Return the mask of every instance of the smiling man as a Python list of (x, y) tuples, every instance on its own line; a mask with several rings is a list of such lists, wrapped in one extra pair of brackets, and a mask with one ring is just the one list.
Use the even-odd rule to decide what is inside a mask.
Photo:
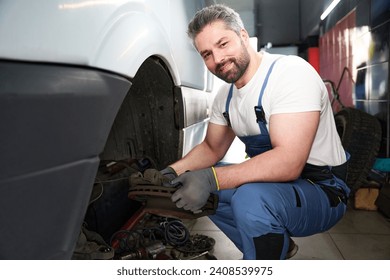
[[(184, 157), (161, 172), (172, 179), (172, 184), (180, 186), (171, 198), (178, 207), (197, 212), (204, 204), (212, 191), (219, 195), (219, 205), (215, 215), (210, 216), (211, 220), (228, 236), (243, 253), (244, 259), (284, 259), (294, 254), (297, 249), (290, 236), (306, 236), (328, 230), (342, 218), (346, 210), (346, 201), (350, 191), (345, 182), (348, 157), (341, 144), (335, 125), (326, 87), (317, 73), (304, 59), (296, 56), (284, 56), (254, 51), (249, 42), (249, 37), (239, 16), (235, 11), (225, 5), (214, 5), (197, 12), (188, 27), (188, 34), (211, 73), (227, 82), (219, 91), (213, 103), (211, 118), (205, 140)], [(239, 164), (224, 166), (217, 166), (237, 135), (245, 145), (249, 159)]]

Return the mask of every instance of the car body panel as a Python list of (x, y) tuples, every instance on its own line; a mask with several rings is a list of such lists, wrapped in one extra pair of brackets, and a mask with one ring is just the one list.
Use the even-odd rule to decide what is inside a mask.
[[(1, 2), (0, 19), (0, 35), (2, 39), (0, 46), (0, 58), (29, 61), (63, 63), (68, 64), (83, 65), (112, 71), (133, 78), (139, 67), (146, 58), (152, 55), (160, 56), (169, 66), (172, 76), (176, 84), (200, 89), (204, 89), (206, 85), (205, 76), (206, 70), (196, 51), (186, 37), (186, 25), (195, 10), (202, 7), (201, 2), (180, 0), (163, 1), (157, 0), (130, 1), (126, 0), (77, 1), (51, 0), (25, 1), (5, 0)], [(202, 75), (193, 75), (193, 73), (202, 73)]]
[(174, 152), (187, 150), (202, 141), (207, 127), (212, 80), (201, 59), (187, 38), (185, 32), (187, 23), (196, 11), (204, 5), (204, 1), (166, 0), (82, 0), (78, 1), (64, 0), (38, 1), (4, 0), (0, 2), (0, 132), (0, 224), (0, 259), (70, 259), (79, 234), (99, 165), (100, 157), (110, 131), (125, 98), (131, 92), (133, 79), (146, 60), (158, 59), (159, 65), (168, 71), (180, 103), (178, 119), (183, 120), (181, 126), (184, 142)]

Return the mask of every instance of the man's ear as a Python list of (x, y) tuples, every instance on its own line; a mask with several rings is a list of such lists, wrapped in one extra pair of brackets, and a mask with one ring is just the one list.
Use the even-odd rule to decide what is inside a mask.
[(246, 46), (249, 44), (249, 36), (248, 32), (244, 29), (241, 29), (240, 34), (241, 39), (242, 39)]

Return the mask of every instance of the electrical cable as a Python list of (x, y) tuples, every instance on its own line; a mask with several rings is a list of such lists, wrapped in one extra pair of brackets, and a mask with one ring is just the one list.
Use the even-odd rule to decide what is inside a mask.
[(188, 241), (190, 235), (188, 230), (182, 222), (178, 220), (173, 220), (171, 221), (166, 223), (165, 226), (165, 239), (167, 243), (173, 246), (180, 246), (184, 244)]
[(182, 246), (188, 242), (190, 235), (188, 230), (184, 224), (179, 220), (159, 217), (157, 221), (157, 226), (143, 227), (133, 230), (121, 230), (116, 232), (111, 236), (110, 241), (111, 246), (116, 241), (118, 241), (119, 247), (116, 251), (116, 253), (120, 253), (124, 252), (133, 251), (140, 247), (144, 247), (151, 243), (161, 240), (163, 243), (171, 245), (173, 247), (177, 247)]

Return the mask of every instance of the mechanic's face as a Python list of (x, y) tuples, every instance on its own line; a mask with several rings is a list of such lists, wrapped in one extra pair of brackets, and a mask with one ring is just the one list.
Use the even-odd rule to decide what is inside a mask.
[(222, 21), (216, 21), (204, 27), (204, 29), (195, 37), (195, 44), (197, 49), (201, 55), (208, 69), (215, 75), (221, 79), (229, 83), (234, 83), (242, 77), (248, 67), (250, 59), (244, 40), (248, 39), (246, 31), (243, 30), (239, 37), (234, 31), (227, 29)]

